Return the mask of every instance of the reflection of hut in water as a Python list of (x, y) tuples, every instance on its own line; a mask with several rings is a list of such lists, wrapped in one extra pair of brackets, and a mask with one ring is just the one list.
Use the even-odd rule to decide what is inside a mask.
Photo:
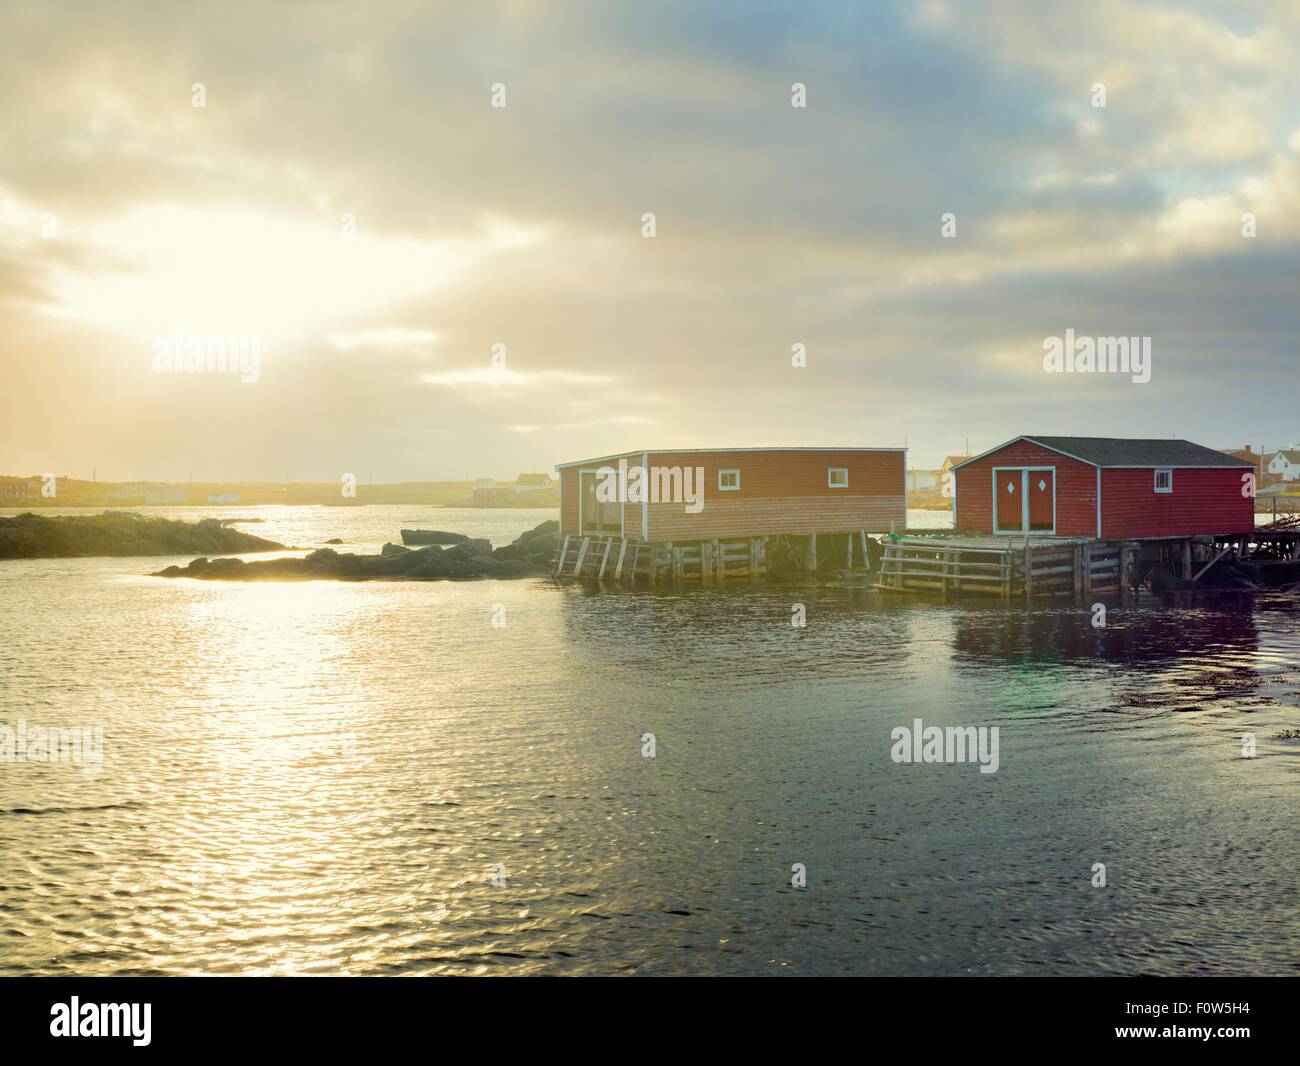
[[(731, 678), (746, 683), (760, 677), (779, 685), (862, 675), (866, 647), (872, 675), (903, 667), (916, 653), (924, 616), (906, 604), (881, 602), (868, 588), (835, 586), (801, 587), (746, 582), (701, 588), (661, 585), (635, 590), (625, 585), (566, 584), (558, 617), (564, 655), (582, 676), (602, 675), (616, 661), (617, 687), (674, 693), (674, 698), (685, 698), (692, 687), (691, 676)], [(665, 663), (672, 664), (673, 681), (665, 688)]]
[(1192, 603), (1191, 594), (1169, 594), (1140, 606), (1108, 606), (1104, 626), (1093, 626), (1094, 612), (1088, 607), (1043, 611), (963, 610), (954, 617), (954, 656), (959, 660), (987, 665), (991, 660), (1006, 665), (1100, 663), (1119, 661), (1157, 664), (1183, 659), (1201, 659), (1222, 649), (1227, 659), (1247, 659), (1258, 647), (1258, 631), (1254, 617), (1255, 605), (1250, 597), (1230, 594), (1215, 597), (1213, 608), (1179, 609), (1184, 597), (1188, 608)]
[[(1092, 668), (1104, 674), (1096, 679), (1101, 684), (1122, 665), (1123, 701), (1127, 706), (1185, 708), (1258, 693), (1263, 677), (1254, 664), (1260, 640), (1253, 599), (1242, 594), (1217, 597), (1211, 610), (1182, 593), (1166, 596), (1143, 607), (1109, 607), (1105, 625), (1094, 627), (1091, 609), (1026, 612), (967, 610), (954, 618), (953, 661), (968, 669), (998, 667), (1025, 684), (1027, 690), (1048, 680), (1057, 672), (1063, 673), (1061, 696), (1087, 682), (1077, 671)], [(1134, 666), (1146, 668), (1135, 675)]]

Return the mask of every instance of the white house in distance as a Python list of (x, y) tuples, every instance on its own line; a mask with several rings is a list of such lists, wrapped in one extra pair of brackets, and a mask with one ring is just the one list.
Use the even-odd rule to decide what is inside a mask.
[(1266, 468), (1268, 473), (1289, 482), (1300, 479), (1300, 449), (1293, 448), (1276, 451), (1268, 460)]
[(555, 483), (549, 475), (544, 473), (525, 473), (518, 476), (515, 485), (515, 493), (522, 493), (551, 490)]

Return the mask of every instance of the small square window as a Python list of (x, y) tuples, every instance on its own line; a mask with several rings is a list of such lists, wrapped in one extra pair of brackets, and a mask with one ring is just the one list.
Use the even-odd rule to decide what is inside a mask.
[(1154, 491), (1157, 493), (1172, 493), (1173, 483), (1173, 473), (1172, 469), (1156, 469), (1154, 473)]
[(738, 491), (740, 488), (740, 470), (733, 468), (731, 469), (720, 469), (718, 473), (718, 489), (721, 491)]
[(847, 468), (828, 468), (828, 487), (833, 488), (848, 488), (848, 472)]

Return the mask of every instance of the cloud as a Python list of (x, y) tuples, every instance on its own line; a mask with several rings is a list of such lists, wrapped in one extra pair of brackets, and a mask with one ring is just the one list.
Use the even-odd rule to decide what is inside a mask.
[(547, 370), (530, 373), (523, 373), (503, 367), (464, 368), (462, 369), (421, 375), (421, 381), (430, 385), (453, 387), (471, 385), (494, 387), (506, 386), (524, 388), (542, 384), (581, 385), (603, 384), (614, 380), (610, 376), (587, 374), (562, 370)]
[(427, 349), (435, 343), (437, 335), (434, 331), (391, 326), (365, 329), (348, 332), (331, 334), (328, 339), (331, 345), (338, 350), (347, 351), (358, 349)]
[[(399, 0), (365, 5), (91, 6), (75, 10), (6, 4), (0, 23), (0, 368), (25, 390), (60, 400), (12, 413), (0, 463), (164, 476), (289, 464), (300, 476), (363, 467), (395, 477), (453, 476), (467, 454), (502, 472), (635, 446), (728, 443), (909, 443), (918, 462), (936, 461), (978, 432), (1000, 441), (1033, 423), (1087, 420), (1089, 433), (1173, 432), (1199, 439), (1294, 438), (1294, 413), (1278, 389), (1226, 406), (1211, 367), (1230, 358), (1236, 381), (1268, 381), (1294, 363), (1294, 270), (1300, 221), (1294, 71), (1300, 68), (1300, 13), (1271, 3), (1142, 4), (1110, 0), (1064, 5), (673, 3), (614, 8), (500, 2), (427, 9)], [(1071, 384), (1023, 373), (1018, 354), (1068, 326), (1094, 333), (1157, 336), (1157, 369), (1138, 410), (1127, 392), (1085, 405)], [(147, 371), (147, 337), (177, 329), (272, 336), (260, 385), (231, 393), (205, 381), (162, 381)], [(193, 442), (195, 423), (231, 443), (220, 455)], [(789, 106), (794, 81), (808, 86), (808, 108)], [(1258, 237), (1241, 237), (1241, 213), (1257, 214)], [(793, 343), (808, 345), (808, 367), (790, 367)], [(643, 212), (657, 214), (657, 237), (640, 236)], [(206, 84), (208, 107), (191, 107), (192, 83)], [(508, 107), (490, 107), (495, 82), (507, 85)], [(47, 213), (60, 221), (57, 240), (39, 235)], [(940, 217), (956, 214), (957, 238), (942, 238)], [(509, 349), (508, 369), (491, 367), (496, 344)], [(1107, 86), (1107, 107), (1090, 106), (1096, 82)]]

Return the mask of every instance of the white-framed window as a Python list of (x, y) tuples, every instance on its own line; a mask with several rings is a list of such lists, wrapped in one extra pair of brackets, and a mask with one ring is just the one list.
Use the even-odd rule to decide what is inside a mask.
[(827, 483), (829, 488), (848, 488), (848, 468), (828, 468), (828, 481)]
[(1159, 468), (1154, 470), (1154, 491), (1157, 493), (1172, 493), (1173, 489), (1173, 470), (1169, 468)]
[(738, 491), (740, 488), (740, 471), (736, 468), (718, 470), (718, 487), (719, 491)]

